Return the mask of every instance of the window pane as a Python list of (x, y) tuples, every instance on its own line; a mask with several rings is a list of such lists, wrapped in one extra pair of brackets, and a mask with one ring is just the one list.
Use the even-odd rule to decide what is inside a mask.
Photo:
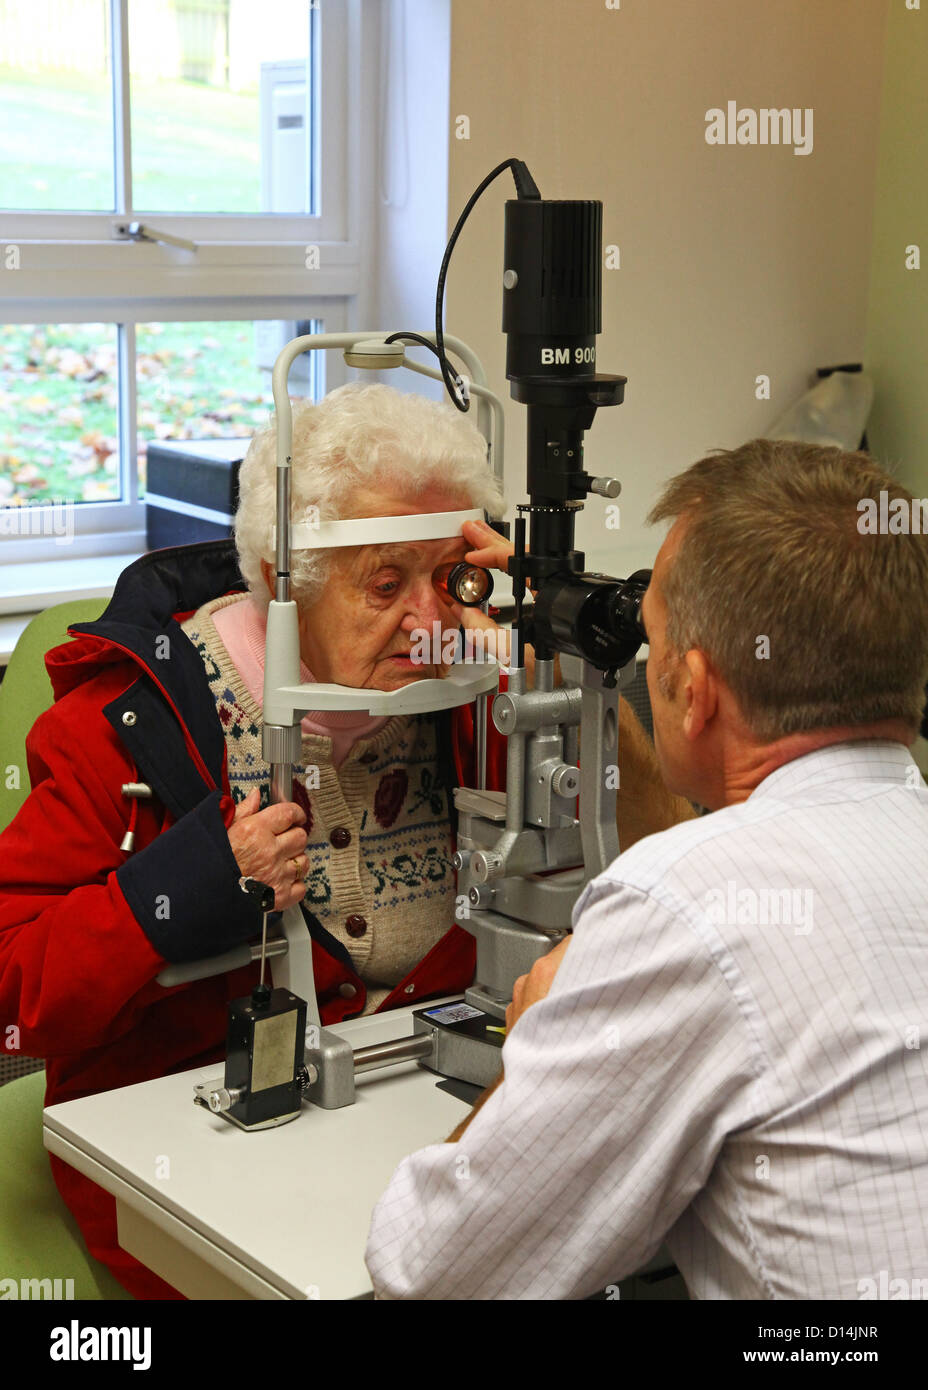
[(87, 501), (118, 500), (120, 495), (117, 418), (117, 327), (112, 324), (30, 325), (0, 325), (0, 506), (43, 501)]
[(159, 0), (130, 0), (130, 49), (134, 208), (147, 211), (230, 213), (312, 213), (308, 116), (311, 106), (308, 80), (310, 29), (313, 6), (305, 0)]
[[(267, 423), (273, 407), (271, 369), (279, 351), (289, 339), (303, 333), (323, 331), (321, 324), (294, 321), (143, 323), (137, 326), (136, 350), (138, 458), (140, 495), (145, 491), (147, 449), (150, 441), (249, 437)], [(289, 395), (316, 398), (323, 394), (320, 353), (296, 359), (289, 377)]]
[(0, 207), (9, 210), (110, 211), (114, 206), (112, 108), (108, 0), (5, 0), (0, 7)]

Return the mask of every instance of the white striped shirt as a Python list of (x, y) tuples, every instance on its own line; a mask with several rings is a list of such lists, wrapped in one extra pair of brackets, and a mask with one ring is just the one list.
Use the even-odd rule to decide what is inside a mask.
[(574, 911), (574, 936), (547, 997), (527, 1010), (504, 1043), (505, 1079), (456, 1144), (433, 1144), (402, 1161), (373, 1214), (366, 1257), (378, 1297), (442, 1299), (570, 1299), (591, 1296), (641, 1268), (665, 1240), (694, 1299), (928, 1297), (928, 791), (901, 743), (869, 741), (832, 745), (777, 768), (745, 801), (640, 841), (587, 886)]

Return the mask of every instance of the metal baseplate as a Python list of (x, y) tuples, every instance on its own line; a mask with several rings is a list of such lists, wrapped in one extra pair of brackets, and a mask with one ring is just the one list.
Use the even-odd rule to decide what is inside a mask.
[(211, 1079), (194, 1085), (194, 1103), (204, 1107), (212, 1113), (238, 1128), (247, 1132), (275, 1128), (292, 1121), (300, 1115), (300, 1109), (250, 1125), (245, 1124), (227, 1110), (217, 1110), (210, 1102), (209, 1096), (224, 1090), (224, 1076), (221, 1074)]
[(446, 1078), (453, 1078), (486, 1088), (497, 1080), (502, 1066), (501, 1050), (505, 1039), (505, 1030), (499, 1019), (472, 1006), (463, 999), (413, 1011), (414, 1034), (432, 1033), (434, 1040), (433, 1053), (426, 1059), (419, 1060), (421, 1065)]

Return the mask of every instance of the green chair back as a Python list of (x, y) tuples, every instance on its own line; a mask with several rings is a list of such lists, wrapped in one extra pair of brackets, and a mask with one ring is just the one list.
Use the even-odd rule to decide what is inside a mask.
[(66, 640), (68, 627), (74, 623), (95, 621), (107, 606), (104, 599), (69, 600), (49, 608), (32, 619), (19, 637), (0, 686), (0, 832), (11, 822), (27, 797), (30, 789), (25, 756), (26, 736), (37, 718), (53, 702), (52, 690), (43, 659), (48, 651)]
[[(6, 1082), (3, 1069), (6, 1058), (0, 1055), (0, 1132), (3, 1138), (3, 1178), (0, 1195), (0, 1297), (100, 1299), (126, 1300), (130, 1297), (107, 1268), (89, 1255), (76, 1221), (58, 1194), (42, 1142), (42, 1110), (45, 1086), (44, 1068)], [(53, 694), (43, 660), (47, 651), (65, 641), (70, 624), (96, 620), (107, 605), (105, 599), (69, 601), (49, 608), (32, 619), (18, 640), (0, 687), (0, 831), (13, 819), (30, 791), (25, 759), (25, 738), (38, 716), (52, 704)], [(17, 1069), (26, 1065), (25, 1059), (18, 1060)]]
[(90, 1255), (76, 1221), (58, 1193), (42, 1141), (42, 1110), (46, 1078), (43, 1071), (0, 1086), (0, 1132), (3, 1138), (3, 1179), (0, 1183), (0, 1298), (107, 1300), (131, 1300), (131, 1295), (126, 1292), (109, 1269)]

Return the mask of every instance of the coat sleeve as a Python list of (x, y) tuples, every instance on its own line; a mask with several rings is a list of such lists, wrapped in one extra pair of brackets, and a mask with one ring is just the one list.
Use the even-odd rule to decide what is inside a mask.
[(27, 739), (27, 759), (33, 791), (0, 838), (0, 1041), (12, 1024), (19, 1030), (18, 1046), (25, 1055), (55, 1057), (105, 1045), (129, 1032), (149, 1006), (167, 995), (154, 978), (168, 960), (193, 959), (226, 950), (260, 930), (260, 917), (253, 903), (238, 888), (238, 871), (225, 829), (234, 812), (230, 800), (216, 791), (172, 825), (166, 812), (146, 802), (140, 816), (140, 842), (152, 841), (129, 857), (120, 849), (131, 806), (121, 795), (121, 783), (136, 779), (132, 762), (105, 720), (99, 704), (75, 692), (41, 716)]

